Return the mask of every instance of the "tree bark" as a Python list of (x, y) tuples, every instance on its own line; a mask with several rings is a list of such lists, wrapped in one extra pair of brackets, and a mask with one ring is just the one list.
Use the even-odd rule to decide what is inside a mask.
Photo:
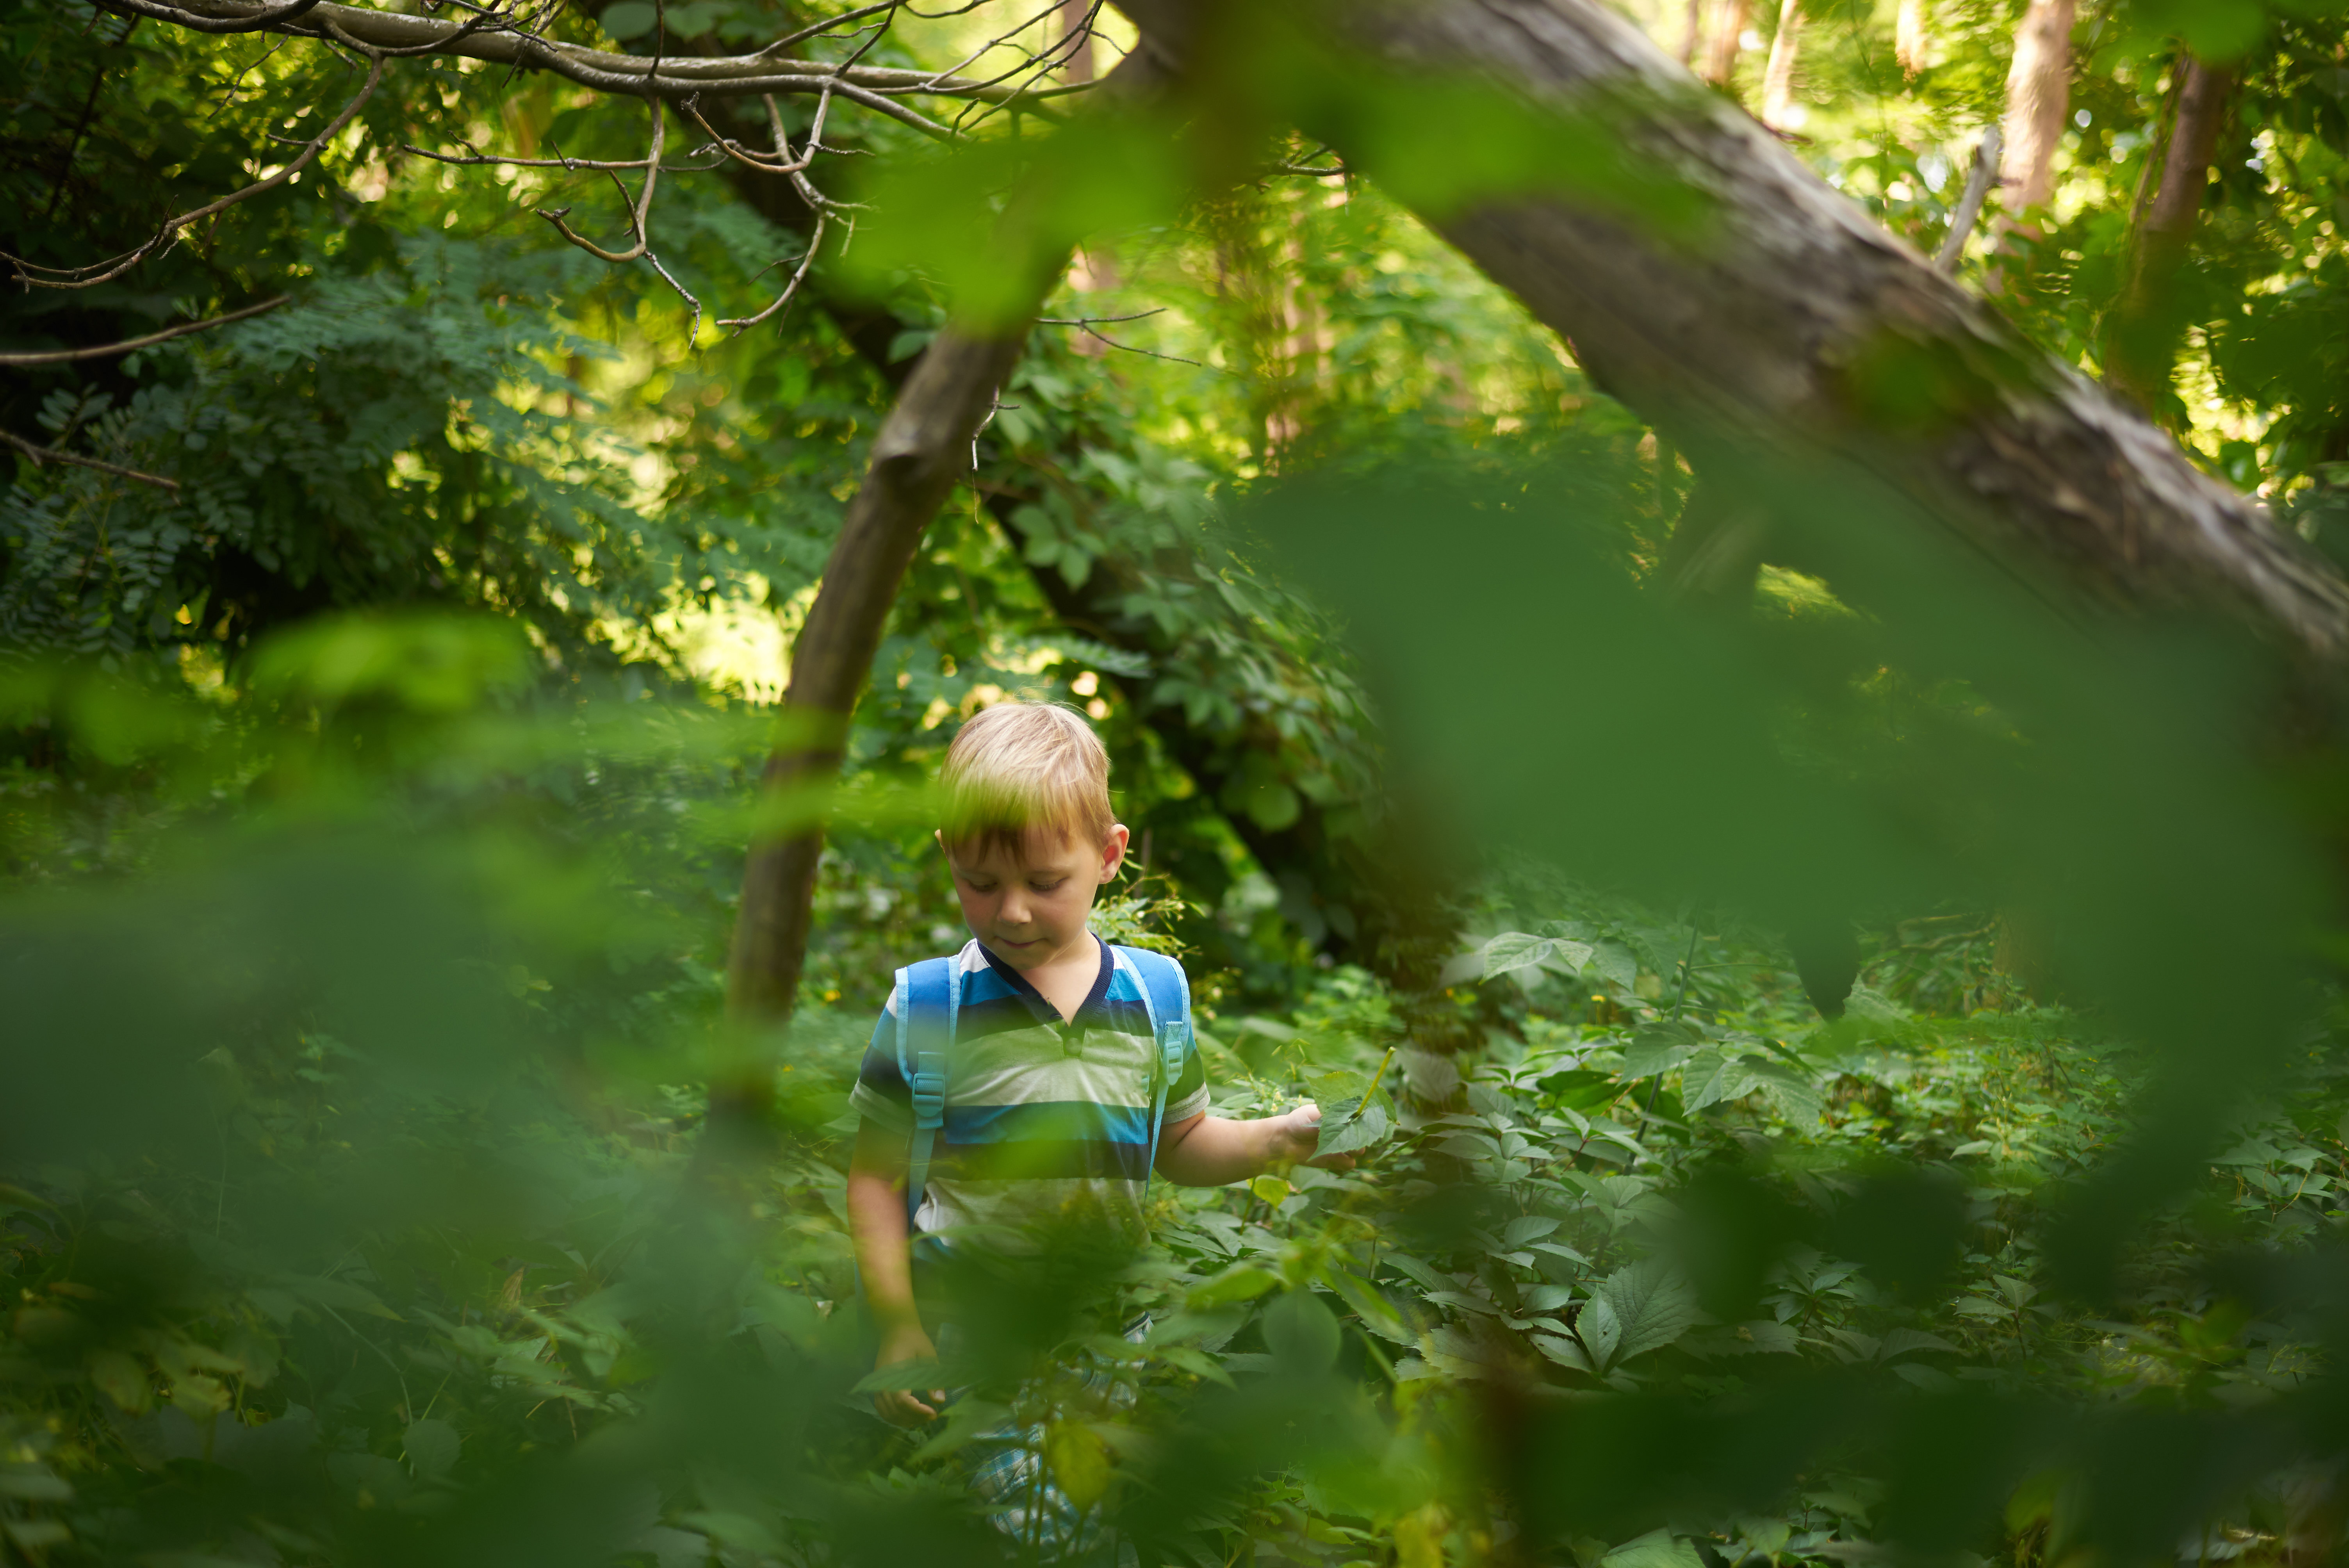
[(1096, 75), (1095, 46), (1092, 27), (1096, 0), (1061, 0), (1060, 19), (1061, 38), (1064, 46), (1062, 76), (1070, 83), (1092, 82)]
[(2002, 132), (2005, 151), (2000, 176), (2005, 192), (2003, 225), (2013, 226), (2032, 210), (2045, 206), (2053, 193), (2053, 159), (2069, 114), (2070, 36), (2075, 18), (2075, 0), (2033, 0), (2018, 26), (2007, 85)]
[[(849, 720), (866, 679), (891, 604), (925, 530), (956, 483), (970, 470), (970, 443), (1025, 343), (1025, 332), (975, 336), (950, 326), (931, 342), (875, 438), (866, 478), (853, 501), (803, 626), (792, 645), (790, 681), (779, 723), (786, 738), (765, 766), (761, 792), (768, 808), (799, 816), (836, 773)], [(823, 830), (812, 824), (765, 838), (753, 846), (746, 871), (730, 968), (730, 1011), (740, 1020), (777, 1023), (788, 1019), (803, 961)]]
[(1792, 102), (1793, 83), (1803, 24), (1802, 0), (1783, 0), (1778, 25), (1765, 67), (1761, 117), (1763, 123), (1775, 129), (1784, 129)]
[(2105, 343), (2106, 381), (2150, 413), (2162, 418), (2176, 408), (2171, 383), (2181, 322), (2174, 290), (2189, 250), (2225, 119), (2234, 78), (2230, 69), (2182, 56), (2172, 126), (2165, 153), (2159, 184), (2137, 230), (2123, 294), (2113, 308)]
[(1929, 39), (1926, 0), (1900, 0), (1896, 20), (1895, 57), (1906, 77), (1912, 79), (1923, 71)]
[(1743, 47), (1742, 37), (1749, 19), (1751, 0), (1720, 0), (1714, 14), (1714, 28), (1707, 42), (1702, 79), (1717, 88), (1733, 87), (1734, 70)]
[[(1893, 572), (1928, 538), (1947, 545), (1935, 559), (2015, 576), (2073, 620), (2095, 608), (2225, 609), (2327, 666), (2349, 653), (2349, 584), (2273, 526), (2261, 509), (2199, 469), (2161, 430), (2025, 337), (1827, 186), (1752, 119), (1692, 86), (1662, 51), (1597, 0), (1432, 0), (1423, 6), (1293, 13), (1328, 41), (1415, 75), (1477, 73), (1533, 101), (1608, 112), (1627, 151), (1710, 200), (1701, 240), (1663, 239), (1633, 218), (1562, 195), (1487, 201), (1432, 216), (1452, 242), (1567, 338), (1584, 370), (1686, 450), (1700, 471), (1776, 473), (1814, 491), (1826, 479), (1865, 501), (1835, 542), (1874, 553), (1866, 569)], [(1154, 46), (1180, 59), (1197, 0), (1121, 0)], [(1889, 423), (1881, 393), (1885, 364), (1916, 374), (1934, 400), (1923, 413)], [(1307, 128), (1347, 148), (1346, 127)], [(1903, 591), (1930, 594), (1915, 566)]]

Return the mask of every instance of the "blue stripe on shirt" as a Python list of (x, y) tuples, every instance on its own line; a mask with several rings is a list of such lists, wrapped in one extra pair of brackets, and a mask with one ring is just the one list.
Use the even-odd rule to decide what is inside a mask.
[(1042, 1101), (1000, 1105), (949, 1105), (946, 1110), (944, 1135), (948, 1143), (966, 1145), (1030, 1140), (1085, 1141), (1146, 1145), (1149, 1138), (1149, 1109), (1145, 1107), (1115, 1106), (1086, 1101)]

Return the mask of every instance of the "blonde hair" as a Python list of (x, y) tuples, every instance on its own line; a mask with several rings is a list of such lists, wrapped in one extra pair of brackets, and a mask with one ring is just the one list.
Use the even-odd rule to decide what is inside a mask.
[(1084, 717), (1067, 706), (1003, 701), (980, 711), (964, 725), (948, 748), (940, 777), (947, 802), (941, 835), (949, 847), (971, 844), (1018, 858), (1031, 829), (1050, 828), (1063, 841), (1080, 832), (1104, 842), (1116, 823), (1107, 790), (1108, 754)]

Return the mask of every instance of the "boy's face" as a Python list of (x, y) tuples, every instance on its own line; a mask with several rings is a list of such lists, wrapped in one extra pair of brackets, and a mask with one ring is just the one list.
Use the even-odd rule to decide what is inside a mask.
[(968, 927), (988, 949), (1017, 970), (1027, 971), (1092, 952), (1087, 922), (1097, 890), (1118, 872), (1128, 840), (1128, 829), (1117, 824), (1099, 845), (1080, 835), (1061, 836), (1047, 829), (1030, 832), (1017, 854), (975, 842), (953, 845), (938, 836), (952, 869), (955, 887)]

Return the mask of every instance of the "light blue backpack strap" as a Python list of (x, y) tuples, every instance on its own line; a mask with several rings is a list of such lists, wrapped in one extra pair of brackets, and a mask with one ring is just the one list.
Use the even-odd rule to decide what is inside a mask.
[(1168, 1092), (1180, 1077), (1192, 1044), (1192, 1020), (1187, 979), (1179, 963), (1166, 955), (1146, 950), (1121, 946), (1112, 949), (1114, 962), (1133, 974), (1140, 984), (1157, 1048), (1143, 1201), (1147, 1202)]
[(906, 1177), (906, 1207), (909, 1233), (921, 1203), (938, 1132), (943, 1126), (949, 1055), (957, 1030), (961, 986), (959, 955), (929, 960), (897, 971), (893, 1004), (895, 1015), (898, 1066), (910, 1091), (914, 1117)]

